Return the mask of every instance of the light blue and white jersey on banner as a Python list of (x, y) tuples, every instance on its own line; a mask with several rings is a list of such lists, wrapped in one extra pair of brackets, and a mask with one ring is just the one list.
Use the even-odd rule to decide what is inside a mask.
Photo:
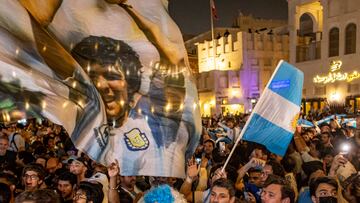
[(264, 145), (270, 152), (280, 155), (284, 155), (295, 131), (299, 115), (302, 96), (303, 80), (304, 77), (302, 72), (293, 66), (283, 61), (280, 61), (272, 77), (264, 90), (249, 119), (243, 136), (243, 140), (252, 141)]

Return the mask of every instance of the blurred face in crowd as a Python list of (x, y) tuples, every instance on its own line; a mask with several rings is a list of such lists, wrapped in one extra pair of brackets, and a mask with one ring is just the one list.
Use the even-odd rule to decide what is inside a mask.
[(76, 175), (80, 175), (85, 174), (86, 170), (87, 170), (87, 168), (83, 163), (79, 161), (73, 160), (70, 165), (70, 172)]
[(262, 184), (265, 183), (266, 180), (270, 174), (273, 174), (273, 170), (271, 165), (266, 164), (263, 168), (262, 171), (260, 180)]
[(134, 176), (121, 176), (120, 178), (120, 182), (123, 187), (130, 189), (134, 189), (134, 188), (136, 181), (136, 177)]
[(227, 127), (232, 128), (230, 129), (234, 128), (234, 122), (230, 120), (228, 121), (227, 122)]
[(42, 167), (44, 167), (45, 169), (46, 163), (47, 160), (41, 157), (40, 157), (36, 159), (35, 163), (42, 165)]
[(335, 121), (333, 120), (331, 120), (329, 125), (330, 125), (331, 130), (332, 129), (336, 129), (337, 125)]
[(40, 179), (37, 172), (29, 170), (30, 171), (26, 171), (22, 178), (25, 188), (26, 191), (31, 191), (39, 188), (43, 181), (41, 180)]
[(264, 188), (263, 187), (263, 191), (261, 193), (261, 202), (264, 203), (288, 203), (291, 201), (289, 200), (291, 199), (287, 198), (282, 199), (282, 197), (281, 190), (282, 186), (277, 184), (271, 184)]
[(9, 146), (9, 142), (8, 139), (2, 138), (0, 138), (0, 156), (4, 156), (5, 155), (7, 150)]
[(262, 183), (261, 178), (262, 173), (259, 171), (253, 171), (249, 173), (249, 177), (248, 179), (249, 183), (256, 185), (257, 187), (261, 187)]
[(327, 166), (331, 166), (332, 162), (334, 158), (331, 154), (328, 154), (323, 157), (323, 161), (326, 165)]
[(207, 143), (204, 143), (204, 150), (205, 154), (209, 155), (213, 153), (212, 152), (214, 148), (213, 143), (209, 142), (205, 142)]
[(322, 144), (328, 144), (330, 142), (330, 138), (328, 134), (321, 134), (320, 136), (320, 140)]
[(61, 196), (64, 200), (66, 200), (70, 198), (72, 198), (73, 192), (73, 187), (69, 181), (65, 180), (59, 180), (58, 183), (57, 188)]
[(55, 173), (56, 170), (60, 168), (61, 168), (60, 161), (59, 163), (59, 159), (55, 158), (50, 158), (46, 163), (46, 169), (50, 174)]
[(211, 191), (210, 198), (210, 203), (232, 203), (236, 200), (235, 199), (231, 197), (227, 188), (220, 187), (216, 186), (214, 186)]
[(49, 149), (53, 149), (55, 146), (55, 142), (53, 138), (49, 138), (51, 139), (48, 139), (47, 145)]
[(315, 196), (312, 196), (311, 198), (313, 202), (314, 203), (319, 203), (321, 198), (326, 197), (337, 197), (337, 192), (336, 188), (332, 185), (325, 183), (320, 183), (315, 192)]
[(319, 151), (316, 149), (316, 145), (314, 143), (310, 143), (309, 148), (310, 149), (309, 154), (314, 157), (319, 157), (320, 155)]
[(76, 191), (73, 198), (73, 202), (76, 203), (88, 203), (87, 196), (86, 197), (86, 192), (80, 189)]
[(329, 132), (330, 134), (330, 130), (331, 131), (329, 126), (322, 126), (321, 129), (321, 133), (325, 132)]
[(261, 159), (266, 161), (268, 157), (267, 157), (266, 153), (265, 155), (261, 149), (254, 149), (249, 157), (249, 159), (254, 158), (256, 158)]

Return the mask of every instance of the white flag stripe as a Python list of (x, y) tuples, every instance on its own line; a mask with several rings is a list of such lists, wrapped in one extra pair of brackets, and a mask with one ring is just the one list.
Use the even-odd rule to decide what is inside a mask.
[(256, 113), (267, 120), (284, 129), (292, 133), (295, 131), (291, 125), (296, 115), (299, 113), (300, 107), (287, 100), (269, 89), (267, 89), (263, 94), (261, 98), (257, 104), (257, 109), (256, 107), (254, 113)]

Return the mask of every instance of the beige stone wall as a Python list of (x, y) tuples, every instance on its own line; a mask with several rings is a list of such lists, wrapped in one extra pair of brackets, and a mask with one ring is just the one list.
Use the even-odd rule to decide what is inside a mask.
[[(319, 97), (331, 100), (334, 94), (338, 94), (340, 98), (337, 102), (341, 103), (345, 101), (346, 96), (360, 94), (360, 92), (354, 92), (354, 88), (356, 85), (360, 85), (360, 79), (357, 79), (350, 82), (342, 81), (338, 81), (333, 83), (323, 84), (317, 84), (313, 83), (313, 78), (317, 75), (325, 75), (329, 73), (330, 63), (335, 60), (339, 60), (342, 61), (341, 73), (351, 73), (354, 71), (360, 71), (360, 36), (359, 32), (360, 28), (360, 1), (356, 0), (321, 0), (320, 2), (316, 0), (298, 0), (296, 1), (288, 1), (290, 38), (290, 62), (294, 64), (304, 72), (305, 76), (304, 88), (305, 90), (304, 98), (315, 98)], [(296, 62), (296, 48), (298, 41), (297, 31), (299, 28), (299, 19), (303, 13), (310, 13), (314, 14), (314, 27), (318, 27), (315, 31), (321, 31), (321, 38), (316, 39), (321, 45), (321, 54), (319, 59), (300, 62)], [(356, 53), (352, 54), (345, 54), (345, 28), (349, 23), (353, 23), (357, 25), (356, 44)], [(329, 57), (329, 30), (334, 27), (339, 28), (339, 56)], [(319, 91), (322, 87), (326, 91)]]

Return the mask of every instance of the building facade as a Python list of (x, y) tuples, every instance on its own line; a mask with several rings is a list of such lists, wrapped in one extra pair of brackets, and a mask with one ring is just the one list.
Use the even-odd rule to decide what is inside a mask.
[(333, 105), (349, 105), (350, 111), (355, 112), (360, 109), (360, 46), (359, 33), (357, 28), (360, 24), (360, 0), (294, 0), (288, 1), (290, 42), (290, 63), (294, 64), (304, 72), (305, 79), (303, 93), (304, 101), (303, 108), (306, 113), (311, 108), (315, 109), (323, 107), (326, 101)]
[(279, 60), (283, 59), (288, 61), (289, 46), (289, 39), (288, 35), (281, 35), (265, 32), (254, 33), (244, 32), (236, 32), (238, 33), (232, 34), (215, 39), (216, 51), (216, 55), (214, 50), (212, 41), (205, 41), (196, 43), (197, 47), (198, 65), (199, 73), (197, 76), (197, 85), (199, 93), (200, 104), (202, 116), (210, 116), (214, 114), (235, 114), (239, 113), (250, 112), (254, 104), (266, 85)]

